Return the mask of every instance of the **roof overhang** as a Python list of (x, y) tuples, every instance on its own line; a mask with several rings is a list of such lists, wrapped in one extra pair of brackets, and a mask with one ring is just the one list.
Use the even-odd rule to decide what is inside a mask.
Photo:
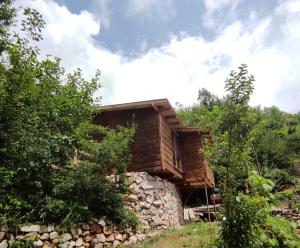
[(151, 108), (160, 113), (164, 117), (166, 121), (176, 132), (181, 133), (196, 133), (200, 135), (205, 135), (210, 136), (210, 132), (209, 131), (197, 128), (186, 127), (182, 122), (176, 113), (176, 112), (172, 106), (168, 99), (164, 98), (165, 99), (159, 99), (143, 101), (126, 103), (110, 105), (102, 106), (98, 108), (99, 112), (117, 111), (126, 110), (130, 110), (147, 108)]

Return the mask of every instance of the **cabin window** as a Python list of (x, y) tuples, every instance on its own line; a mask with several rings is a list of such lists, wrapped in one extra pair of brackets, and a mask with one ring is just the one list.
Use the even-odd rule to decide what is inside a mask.
[(172, 131), (173, 143), (173, 162), (174, 166), (181, 170), (182, 170), (182, 169), (181, 152), (179, 142), (179, 136), (173, 132)]

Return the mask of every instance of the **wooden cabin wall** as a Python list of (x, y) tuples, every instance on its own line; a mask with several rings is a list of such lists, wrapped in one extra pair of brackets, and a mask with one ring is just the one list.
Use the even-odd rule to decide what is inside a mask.
[(130, 151), (132, 156), (132, 162), (128, 166), (128, 171), (149, 171), (162, 169), (160, 151), (159, 123), (159, 119), (158, 114), (154, 109), (149, 108), (145, 109), (136, 109), (113, 111), (105, 111), (97, 115), (94, 119), (94, 123), (99, 124), (104, 126), (115, 127), (118, 125), (129, 126), (133, 123), (137, 124), (137, 127), (135, 135), (134, 140), (130, 147)]
[[(173, 135), (177, 135), (173, 133), (171, 128), (169, 124), (167, 123), (163, 117), (161, 117), (160, 134), (161, 132), (162, 156), (162, 162), (165, 167), (167, 166), (171, 166), (172, 167), (176, 166), (174, 159), (175, 154), (174, 145), (174, 139)], [(180, 151), (177, 152), (180, 153)]]
[(205, 181), (206, 173), (206, 167), (204, 161), (203, 155), (199, 151), (202, 146), (201, 136), (195, 133), (183, 133), (180, 138), (180, 143), (182, 151), (183, 170), (184, 176), (184, 180), (187, 185), (199, 186), (203, 186)]

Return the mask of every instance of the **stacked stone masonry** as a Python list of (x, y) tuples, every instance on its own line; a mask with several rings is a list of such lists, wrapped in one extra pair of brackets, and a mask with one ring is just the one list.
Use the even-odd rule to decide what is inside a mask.
[(130, 184), (131, 194), (127, 195), (125, 199), (128, 203), (129, 209), (137, 213), (140, 218), (143, 230), (149, 230), (154, 229), (159, 230), (177, 226), (183, 224), (183, 209), (180, 195), (175, 185), (169, 181), (156, 176), (152, 176), (147, 173), (139, 172), (141, 173), (130, 173)]
[(128, 179), (130, 183), (130, 193), (124, 196), (128, 208), (136, 213), (140, 220), (140, 225), (138, 229), (134, 230), (130, 228), (120, 231), (117, 227), (109, 226), (102, 220), (93, 219), (87, 223), (78, 224), (76, 228), (71, 229), (66, 232), (61, 232), (53, 225), (29, 225), (23, 226), (17, 231), (11, 231), (7, 228), (1, 227), (0, 232), (0, 248), (9, 248), (17, 240), (32, 240), (35, 248), (48, 248), (57, 247), (62, 248), (79, 247), (83, 248), (92, 247), (96, 248), (105, 247), (116, 247), (120, 245), (129, 246), (143, 240), (148, 237), (152, 237), (159, 233), (160, 230), (178, 226), (183, 223), (183, 214), (181, 198), (175, 185), (167, 180), (141, 172), (128, 173)]
[(296, 222), (297, 226), (296, 227), (296, 231), (300, 236), (300, 210), (298, 209), (280, 208), (278, 209), (274, 209), (272, 212), (273, 215), (279, 217), (283, 217), (288, 219), (294, 222)]

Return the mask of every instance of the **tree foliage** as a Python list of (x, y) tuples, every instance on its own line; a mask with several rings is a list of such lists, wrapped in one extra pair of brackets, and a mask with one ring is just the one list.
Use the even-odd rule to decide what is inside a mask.
[[(0, 10), (1, 14), (0, 27), (1, 36), (0, 91), (0, 224), (16, 225), (20, 223), (41, 221), (67, 224), (85, 220), (91, 217), (106, 217), (118, 223), (129, 221), (129, 216), (123, 206), (122, 196), (126, 189), (125, 173), (127, 164), (130, 158), (128, 148), (134, 134), (134, 128), (119, 127), (115, 130), (91, 124), (92, 118), (97, 109), (95, 105), (98, 101), (93, 98), (94, 93), (100, 86), (99, 82), (100, 72), (96, 73), (93, 79), (88, 81), (84, 79), (79, 69), (71, 73), (66, 73), (58, 58), (48, 57), (42, 60), (39, 57), (39, 50), (32, 44), (42, 38), (40, 32), (44, 24), (40, 14), (36, 11), (31, 9), (14, 8), (11, 0), (1, 1)], [(23, 36), (13, 32), (11, 28), (14, 24), (18, 11), (23, 11), (24, 18), (22, 25)], [(114, 165), (117, 181), (111, 181), (106, 178), (106, 167), (108, 163)], [(91, 139), (94, 133), (99, 133), (104, 137), (101, 142)]]
[[(289, 221), (271, 216), (271, 207), (275, 203), (272, 191), (280, 189), (280, 185), (287, 183), (290, 179), (282, 168), (290, 168), (297, 157), (297, 142), (297, 125), (296, 116), (282, 112), (276, 107), (266, 108), (262, 110), (258, 107), (254, 108), (249, 106), (249, 100), (254, 89), (253, 85), (254, 77), (248, 74), (247, 65), (241, 65), (237, 71), (232, 71), (225, 83), (226, 96), (221, 99), (205, 90), (199, 90), (199, 102), (191, 107), (185, 108), (180, 106), (178, 110), (179, 114), (188, 125), (208, 128), (213, 136), (213, 144), (207, 144), (203, 151), (209, 164), (213, 167), (223, 200), (222, 225), (221, 235), (218, 243), (218, 247), (299, 247), (299, 238), (295, 235), (293, 226)], [(275, 180), (276, 184), (252, 171), (256, 169), (259, 173)], [(290, 138), (293, 132), (293, 143)]]
[[(249, 155), (251, 159), (251, 163), (253, 163), (261, 175), (271, 179), (278, 183), (274, 189), (278, 190), (286, 183), (291, 183), (295, 180), (289, 175), (294, 173), (289, 173), (295, 165), (299, 164), (300, 154), (300, 127), (299, 114), (290, 114), (280, 110), (276, 107), (260, 108), (262, 107), (252, 107), (248, 106), (248, 117), (242, 122), (245, 128), (251, 127), (249, 145), (251, 151)], [(224, 108), (226, 102), (226, 98), (219, 98), (211, 93), (207, 93), (207, 90), (203, 89), (199, 91), (199, 102), (189, 107), (185, 107), (177, 103), (177, 111), (184, 123), (189, 126), (210, 130), (215, 140), (222, 136), (222, 129), (221, 124), (223, 121), (224, 113), (227, 113)], [(220, 178), (219, 171), (223, 169), (217, 166), (215, 169), (216, 179)], [(221, 161), (215, 161), (214, 165), (223, 165)], [(216, 157), (211, 159), (219, 159)], [(281, 179), (278, 178), (280, 175)]]

